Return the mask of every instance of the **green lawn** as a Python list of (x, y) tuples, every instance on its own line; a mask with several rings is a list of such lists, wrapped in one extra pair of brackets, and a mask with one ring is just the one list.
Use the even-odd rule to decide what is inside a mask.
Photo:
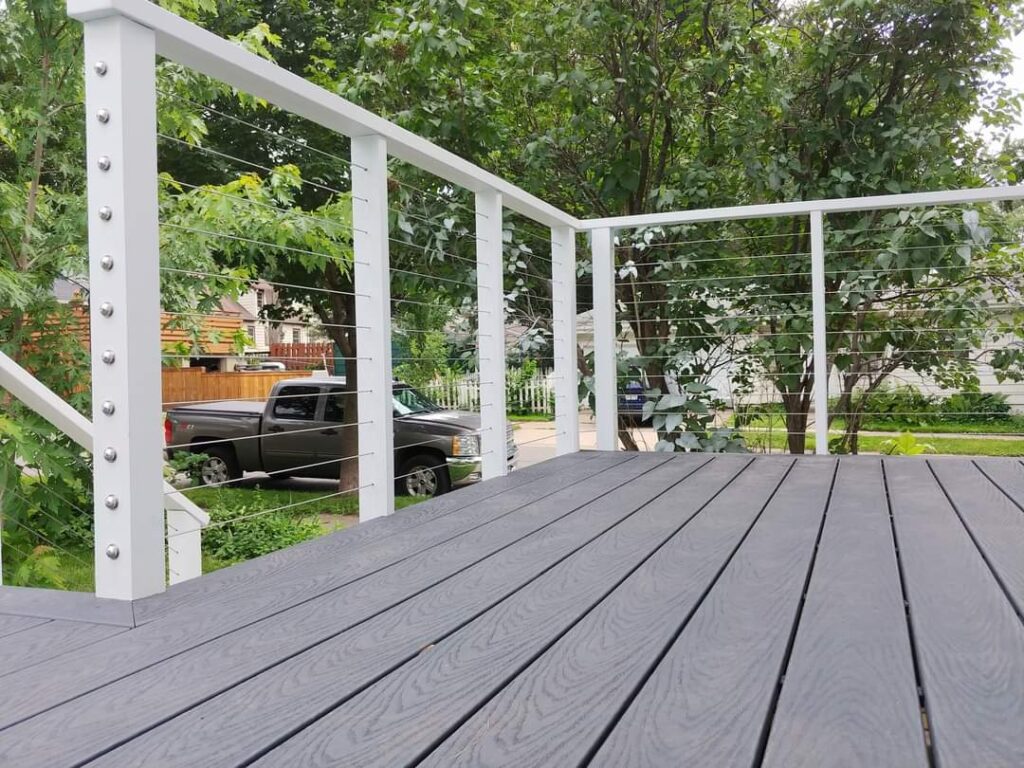
[(536, 413), (532, 413), (528, 414), (508, 414), (507, 418), (509, 422), (553, 422), (554, 418), (552, 414)]
[[(931, 445), (939, 455), (990, 456), (995, 457), (1017, 457), (1024, 456), (1024, 439), (1008, 439), (959, 436), (955, 437), (919, 437), (919, 443)], [(767, 433), (761, 432), (749, 432), (744, 434), (751, 450), (766, 450), (770, 445), (772, 452), (784, 452), (786, 448), (786, 435), (782, 432)], [(859, 451), (863, 453), (881, 453), (885, 442), (892, 438), (884, 436), (861, 435), (859, 439)], [(815, 447), (814, 435), (808, 434), (806, 448), (808, 453), (813, 452)]]
[[(986, 422), (951, 421), (931, 422), (909, 425), (898, 422), (879, 420), (872, 420), (865, 423), (862, 429), (870, 431), (900, 431), (936, 433), (977, 434), (997, 434), (1024, 435), (1024, 418), (1017, 416)], [(843, 430), (844, 424), (842, 420), (837, 419), (834, 423), (834, 428)]]

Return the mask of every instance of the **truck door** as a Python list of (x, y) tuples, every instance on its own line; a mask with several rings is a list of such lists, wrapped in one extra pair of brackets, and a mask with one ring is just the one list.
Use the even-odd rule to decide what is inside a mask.
[(346, 402), (357, 397), (355, 393), (346, 393), (343, 388), (335, 386), (328, 390), (324, 404), (323, 421), (330, 434), (318, 440), (319, 452), (318, 461), (331, 463), (322, 464), (321, 476), (335, 478), (339, 476), (342, 460), (355, 461), (355, 458), (346, 457), (342, 447), (344, 430), (358, 430), (357, 426), (353, 424), (354, 419), (346, 419), (346, 412), (350, 410), (346, 408)]
[[(318, 459), (318, 447), (326, 438), (321, 432), (332, 427), (318, 419), (318, 407), (323, 397), (322, 387), (315, 385), (291, 385), (280, 388), (269, 401), (263, 424), (262, 452), (264, 469), (269, 472), (285, 471), (316, 463)], [(296, 471), (296, 476), (317, 476), (319, 467)]]

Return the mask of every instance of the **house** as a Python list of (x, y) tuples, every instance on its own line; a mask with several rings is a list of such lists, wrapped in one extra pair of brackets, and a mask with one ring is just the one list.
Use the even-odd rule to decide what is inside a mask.
[[(301, 308), (295, 307), (296, 314), (282, 319), (268, 319), (266, 311), (278, 304), (279, 294), (269, 282), (259, 282), (236, 300), (228, 297), (221, 298), (216, 310), (207, 313), (201, 320), (197, 339), (193, 337), (192, 330), (178, 319), (181, 315), (165, 312), (161, 314), (161, 345), (167, 365), (182, 367), (201, 367), (211, 371), (230, 371), (254, 358), (270, 357), (272, 346), (313, 344), (325, 340), (321, 330), (300, 316)], [(77, 300), (81, 303), (75, 310), (81, 317), (79, 331), (84, 344), (88, 344), (88, 311), (85, 303), (89, 290), (88, 277), (61, 277), (54, 282), (52, 293), (59, 302), (69, 304)], [(240, 332), (244, 332), (249, 341), (240, 344)]]

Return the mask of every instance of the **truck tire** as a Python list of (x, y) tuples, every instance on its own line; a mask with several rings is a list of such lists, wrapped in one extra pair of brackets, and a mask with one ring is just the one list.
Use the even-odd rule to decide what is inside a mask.
[(448, 492), (451, 488), (450, 477), (443, 457), (435, 454), (418, 454), (404, 461), (400, 466), (396, 480), (397, 492), (404, 495), (429, 497), (440, 495)]
[(215, 445), (204, 448), (200, 447), (194, 449), (196, 453), (206, 454), (207, 458), (200, 467), (200, 473), (203, 484), (208, 486), (219, 485), (238, 479), (242, 476), (234, 450), (229, 446)]

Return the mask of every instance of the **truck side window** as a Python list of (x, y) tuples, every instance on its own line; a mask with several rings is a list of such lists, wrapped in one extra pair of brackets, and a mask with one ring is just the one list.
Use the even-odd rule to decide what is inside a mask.
[(311, 386), (289, 386), (282, 389), (275, 398), (273, 413), (274, 418), (293, 420), (311, 420), (315, 418), (318, 396), (320, 392), (319, 387)]
[(336, 423), (344, 423), (345, 405), (345, 390), (338, 388), (331, 388), (325, 404), (324, 421)]

